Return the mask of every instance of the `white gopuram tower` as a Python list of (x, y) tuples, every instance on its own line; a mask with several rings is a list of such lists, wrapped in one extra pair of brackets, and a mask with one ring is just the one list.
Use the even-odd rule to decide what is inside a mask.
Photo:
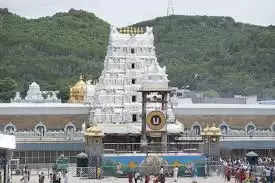
[[(168, 81), (165, 67), (161, 68), (158, 63), (155, 51), (153, 31), (152, 27), (146, 27), (146, 29), (140, 28), (125, 28), (119, 29), (112, 26), (110, 32), (109, 43), (104, 63), (104, 68), (101, 75), (96, 84), (87, 85), (87, 94), (86, 101), (92, 105), (92, 121), (96, 121), (98, 123), (133, 123), (137, 122), (141, 123), (142, 119), (141, 112), (142, 114), (142, 96), (140, 92), (138, 92), (141, 88), (143, 81), (147, 79), (150, 72), (153, 72), (152, 77), (157, 75), (160, 82), (165, 82), (168, 86)], [(167, 122), (173, 122), (176, 120), (170, 104), (168, 104), (168, 110), (166, 110)], [(158, 110), (161, 110), (161, 105), (152, 104), (147, 106), (147, 112)], [(152, 87), (157, 86), (159, 83), (152, 83)], [(89, 88), (92, 88), (91, 93), (89, 92)]]

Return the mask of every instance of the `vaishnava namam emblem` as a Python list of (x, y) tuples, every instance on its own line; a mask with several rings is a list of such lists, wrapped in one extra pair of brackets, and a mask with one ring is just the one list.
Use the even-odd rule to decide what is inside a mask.
[(148, 126), (151, 130), (161, 130), (165, 125), (165, 117), (163, 113), (159, 111), (153, 111), (151, 112), (147, 115), (146, 122)]

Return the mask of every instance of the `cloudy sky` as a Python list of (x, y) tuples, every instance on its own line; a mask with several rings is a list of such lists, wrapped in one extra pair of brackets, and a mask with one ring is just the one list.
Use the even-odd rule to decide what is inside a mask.
[[(97, 16), (116, 26), (123, 26), (135, 23), (144, 20), (166, 15), (166, 11), (168, 4), (168, 0), (89, 0), (0, 0), (0, 8), (7, 8), (12, 12), (24, 17), (33, 18), (52, 15), (58, 12), (62, 12), (67, 11), (71, 8), (78, 9), (82, 9), (90, 12), (94, 12)], [(236, 21), (260, 25), (275, 25), (275, 0), (195, 0), (190, 1), (185, 0), (174, 0), (175, 14), (186, 15), (198, 15), (221, 16), (232, 16)]]

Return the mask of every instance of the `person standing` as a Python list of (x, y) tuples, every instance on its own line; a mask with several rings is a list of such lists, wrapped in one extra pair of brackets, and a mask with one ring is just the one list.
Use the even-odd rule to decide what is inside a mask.
[(230, 167), (227, 167), (226, 170), (225, 174), (227, 182), (230, 182), (231, 178), (231, 171)]
[(57, 177), (58, 183), (61, 183), (61, 180), (62, 174), (60, 170), (57, 175)]
[(273, 171), (273, 167), (270, 172), (270, 179), (269, 177), (270, 183), (273, 183), (273, 176), (274, 172)]
[(138, 180), (140, 175), (138, 171), (136, 173), (135, 171), (134, 177), (135, 183), (137, 183)]
[(160, 183), (165, 183), (165, 175), (164, 174), (160, 174), (159, 179)]
[(27, 172), (28, 177), (28, 181), (30, 181), (30, 173), (31, 175), (30, 170), (26, 170)]
[(64, 176), (64, 183), (68, 183), (68, 173), (66, 169)]
[(101, 168), (98, 167), (97, 170), (97, 179), (100, 179), (101, 177)]
[(160, 171), (160, 175), (163, 174), (164, 174), (164, 170), (163, 166), (161, 166)]
[(23, 174), (23, 176), (20, 180), (24, 183), (28, 183), (28, 174), (26, 170), (25, 170)]
[(58, 183), (57, 177), (55, 172), (53, 175), (53, 183)]
[(147, 175), (145, 177), (145, 183), (149, 183), (150, 181), (150, 177), (151, 176)]
[(2, 183), (2, 172), (0, 170), (0, 183)]
[(44, 173), (45, 172), (41, 172), (39, 175), (39, 183), (44, 183), (44, 178), (45, 180)]
[(132, 183), (133, 176), (131, 172), (129, 172), (128, 177), (128, 182), (131, 183)]
[(54, 183), (53, 180), (53, 174), (51, 172), (49, 175), (49, 183)]
[(266, 180), (269, 182), (270, 181), (270, 177), (271, 173), (268, 167), (267, 169), (266, 167), (265, 172)]
[(177, 182), (178, 178), (178, 167), (176, 165), (173, 171), (173, 177), (175, 182)]

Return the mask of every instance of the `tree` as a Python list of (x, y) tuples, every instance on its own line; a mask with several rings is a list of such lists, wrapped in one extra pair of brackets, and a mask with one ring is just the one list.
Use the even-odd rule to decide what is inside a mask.
[(10, 100), (13, 96), (14, 97), (16, 89), (17, 89), (17, 84), (15, 80), (9, 77), (7, 77), (5, 78), (0, 80), (0, 101), (3, 102), (10, 102)]

